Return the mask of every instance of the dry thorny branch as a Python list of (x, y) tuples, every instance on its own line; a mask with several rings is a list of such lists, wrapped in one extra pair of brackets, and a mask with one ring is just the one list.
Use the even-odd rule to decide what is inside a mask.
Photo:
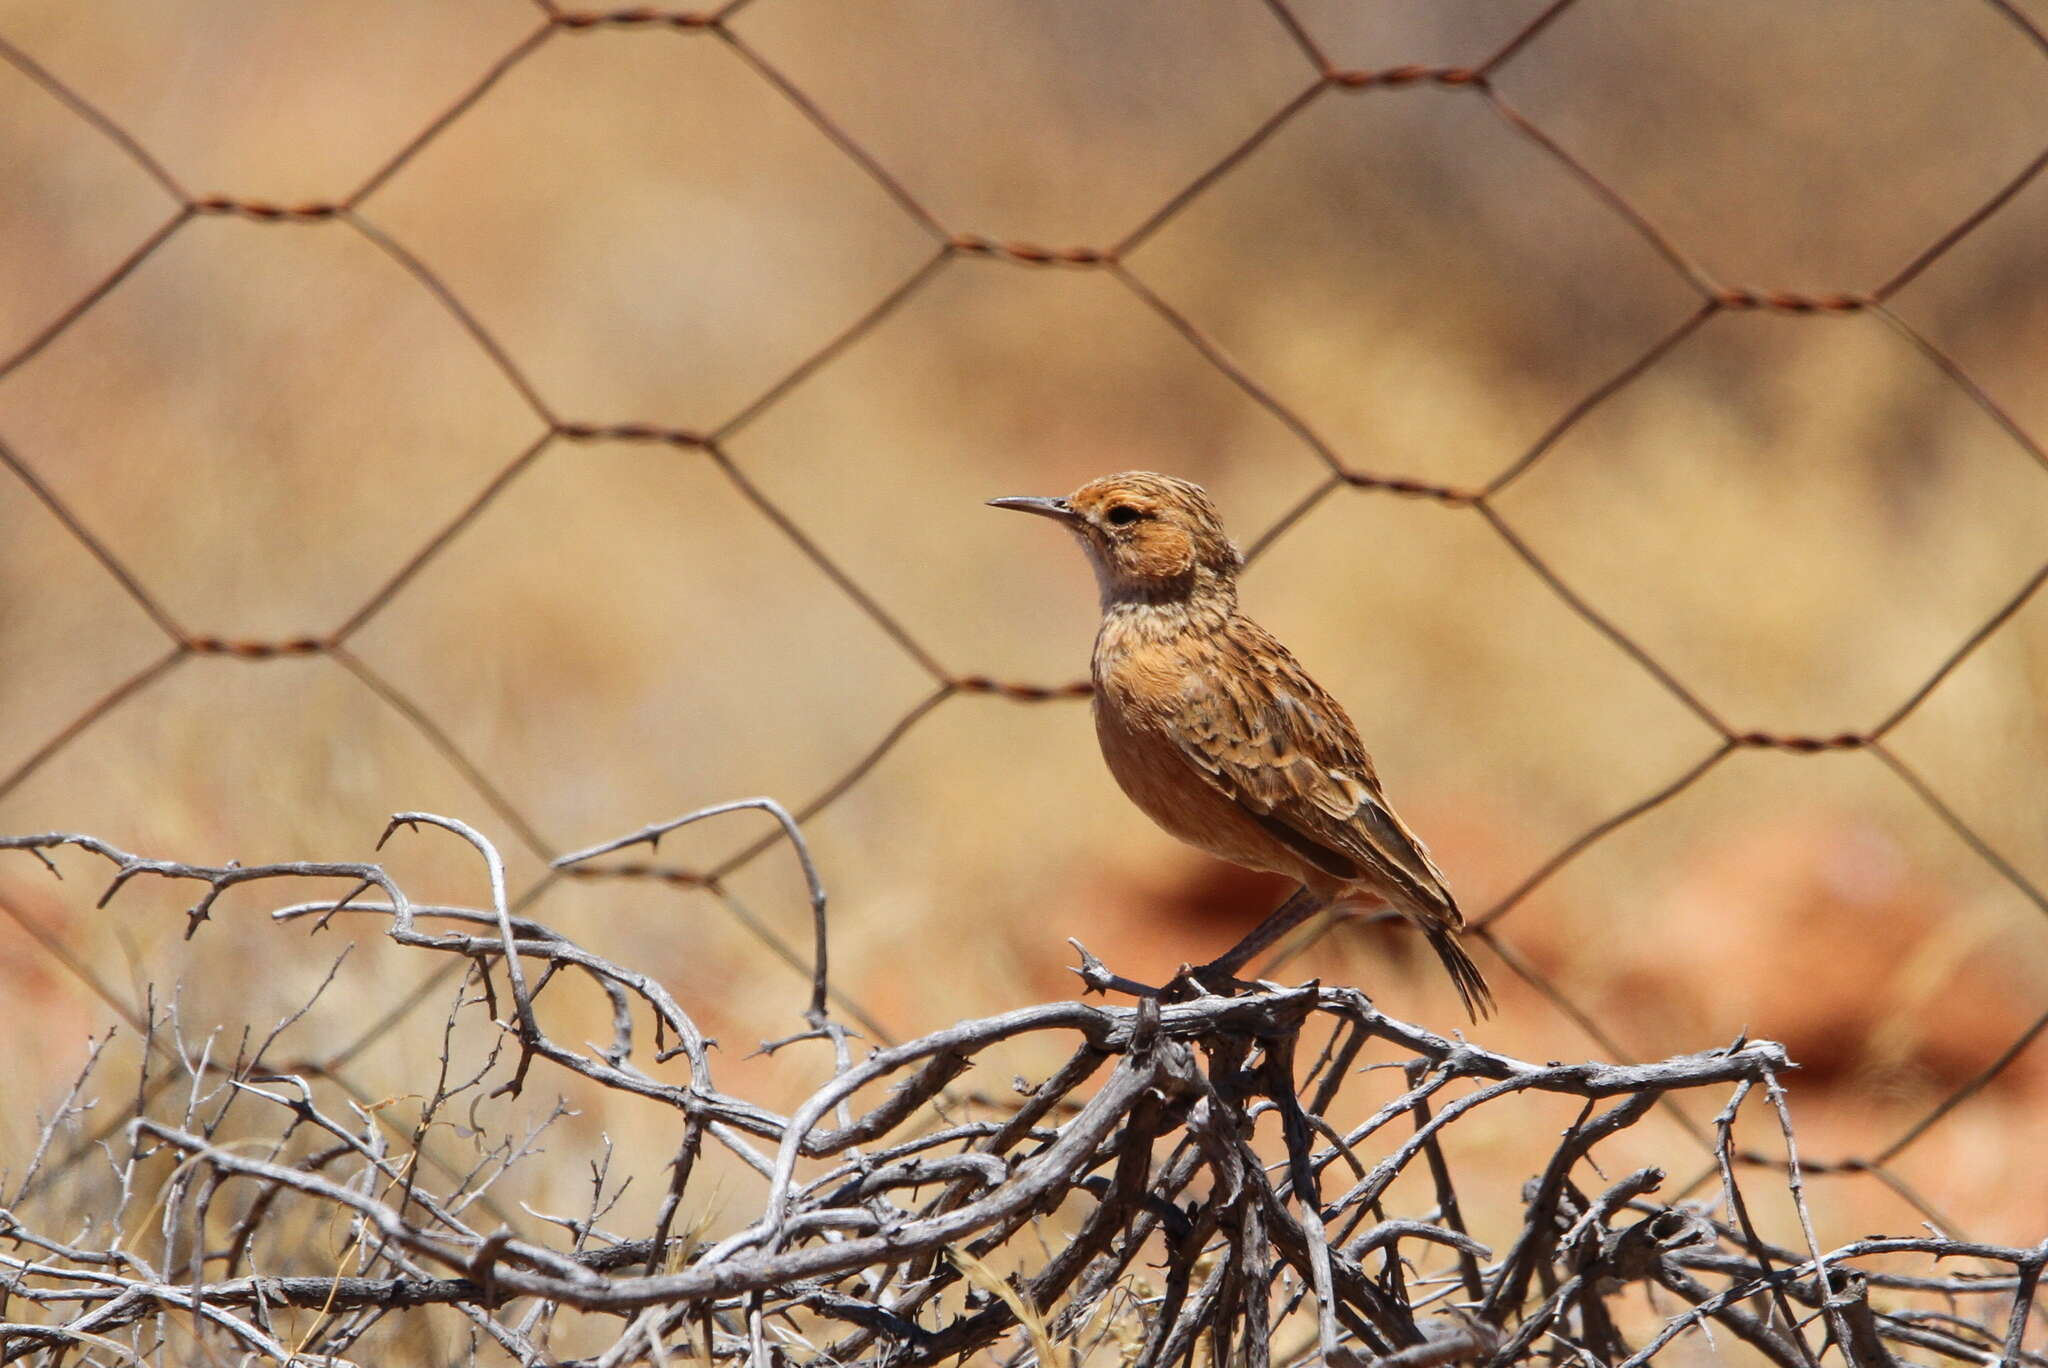
[[(120, 1122), (80, 1141), (103, 1036), (24, 1171), (0, 1189), (0, 1363), (391, 1362), (392, 1335), (429, 1324), (436, 1361), (477, 1361), (495, 1347), (516, 1363), (667, 1363), (698, 1358), (910, 1367), (991, 1349), (1006, 1362), (1181, 1364), (1206, 1347), (1214, 1364), (1646, 1363), (1676, 1343), (1729, 1352), (1731, 1338), (1780, 1368), (1925, 1360), (2048, 1365), (2027, 1343), (2028, 1319), (2048, 1248), (2006, 1248), (1923, 1234), (1819, 1249), (1807, 1216), (1777, 1044), (1756, 1040), (1647, 1065), (1528, 1063), (1385, 1016), (1358, 990), (1315, 985), (1122, 1006), (1060, 1001), (1017, 1009), (860, 1054), (828, 1010), (825, 895), (797, 825), (770, 800), (711, 808), (560, 860), (575, 866), (705, 817), (751, 808), (773, 814), (804, 865), (817, 939), (812, 989), (799, 1039), (830, 1045), (832, 1075), (787, 1115), (717, 1088), (711, 1042), (664, 986), (509, 910), (498, 852), (468, 825), (426, 813), (400, 814), (390, 828), (435, 826), (473, 845), (489, 869), (489, 907), (415, 905), (377, 864), (189, 865), (137, 857), (85, 834), (0, 838), (58, 871), (49, 851), (79, 846), (116, 869), (101, 905), (140, 874), (201, 884), (188, 935), (228, 887), (260, 880), (348, 880), (347, 896), (280, 907), (278, 926), (377, 914), (399, 946), (465, 960), (435, 1060), (420, 1066), (418, 1123), (408, 1131), (318, 1073), (272, 1061), (271, 1048), (312, 1003), (224, 1061), (154, 996), (142, 1028), (141, 1077)], [(519, 1166), (542, 1163), (545, 1127), (491, 1130), (483, 1103), (529, 1085), (537, 1059), (673, 1111), (675, 1154), (653, 1228), (635, 1239), (604, 1227), (622, 1184), (595, 1164), (588, 1211), (512, 1225), (491, 1190)], [(1497, 1116), (1544, 1093), (1579, 1101), (1577, 1116), (1521, 1193), (1521, 1226), (1493, 1248), (1469, 1233), (1444, 1134), (1483, 1108)], [(1660, 1169), (1602, 1176), (1592, 1150), (1686, 1088), (1726, 1097), (1716, 1126), (1719, 1193), (1694, 1203), (1659, 1203)], [(1772, 1245), (1752, 1220), (1731, 1132), (1744, 1105), (1767, 1107), (1784, 1130), (1783, 1177), (1806, 1247)], [(752, 1221), (710, 1241), (677, 1221), (712, 1145), (765, 1179), (767, 1198)], [(542, 1029), (534, 1000), (580, 978), (607, 996), (614, 1034), (607, 1046), (571, 1046)], [(1004, 1100), (961, 1082), (1006, 1044), (1042, 1036), (1077, 1041), (1063, 1063)], [(422, 1160), (424, 1137), (439, 1124), (475, 1141), (468, 1172)], [(1340, 1093), (1380, 1080), (1398, 1078), (1374, 1111), (1349, 1124), (1335, 1120)], [(321, 1225), (342, 1229), (340, 1267), (308, 1236)], [(1083, 949), (1082, 979), (1099, 990), (1115, 978)], [(634, 1038), (635, 1013), (653, 1018), (653, 1047)]]

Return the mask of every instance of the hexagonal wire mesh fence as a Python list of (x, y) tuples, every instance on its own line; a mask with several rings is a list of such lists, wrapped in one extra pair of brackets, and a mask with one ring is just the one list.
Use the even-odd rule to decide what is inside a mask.
[[(2048, 896), (1889, 744), (1889, 737), (2032, 600), (2048, 575), (2044, 562), (1877, 723), (1816, 735), (1749, 730), (1719, 712), (1660, 655), (1592, 604), (1504, 515), (1499, 498), (1593, 413), (1638, 382), (1712, 319), (1738, 312), (1879, 318), (2048, 473), (2048, 452), (1955, 358), (1891, 308), (1893, 299), (2002, 210), (2048, 167), (2048, 149), (1877, 284), (1835, 293), (1803, 293), (1721, 281), (1636, 205), (1503, 96), (1494, 79), (1532, 49), (1575, 0), (1555, 0), (1479, 64), (1350, 70), (1335, 63), (1284, 0), (1265, 3), (1300, 55), (1299, 88), (1235, 146), (1113, 241), (1056, 246), (977, 235), (946, 222), (731, 20), (750, 0), (712, 10), (576, 9), (543, 0), (534, 26), (350, 192), (332, 199), (284, 204), (195, 192), (123, 125), (2, 37), (0, 56), (149, 175), (169, 201), (169, 213), (125, 257), (0, 363), (0, 379), (32, 363), (199, 218), (228, 215), (288, 232), (325, 224), (358, 235), (398, 265), (453, 319), (523, 400), (539, 431), (339, 624), (307, 623), (304, 633), (262, 640), (198, 632), (74, 510), (28, 456), (0, 443), (0, 462), (162, 632), (163, 650), (153, 661), (86, 705), (0, 778), (0, 798), (12, 793), (114, 713), (199, 657), (324, 659), (362, 682), (474, 785), (502, 821), (544, 862), (560, 855), (436, 713), (351, 648), (356, 635), (407, 594), (415, 579), (557, 446), (601, 440), (667, 446), (707, 463), (928, 678), (928, 693), (901, 715), (874, 748), (795, 809), (799, 823), (815, 817), (861, 783), (883, 756), (951, 700), (978, 693), (1023, 703), (1086, 697), (1087, 683), (1024, 683), (954, 669), (727, 454), (730, 440), (835, 361), (964, 257), (992, 258), (1025, 270), (1096, 272), (1127, 292), (1323, 463), (1322, 480), (1248, 548), (1255, 558), (1286, 536), (1302, 517), (1341, 489), (1435, 502), (1483, 525), (1548, 591), (1718, 738), (1679, 777), (1604, 817), (1556, 849), (1530, 875), (1473, 917), (1473, 934), (1568, 1014), (1614, 1058), (1627, 1058), (1624, 1048), (1540, 969), (1496, 938), (1496, 928), (1546, 882), (1618, 830), (1679, 796), (1739, 751), (1867, 752), (2024, 899), (2048, 914)], [(923, 261), (873, 306), (717, 425), (699, 429), (567, 415), (438, 271), (377, 219), (378, 196), (432, 144), (488, 100), (505, 77), (544, 49), (597, 28), (676, 33), (725, 46), (766, 89), (795, 109), (929, 241)], [(1486, 480), (1468, 486), (1361, 468), (1146, 280), (1131, 255), (1316, 105), (1361, 96), (1392, 99), (1418, 87), (1445, 90), (1483, 106), (1651, 248), (1696, 300), (1685, 319), (1558, 414), (1541, 436)], [(2008, 1069), (2048, 1026), (2045, 1012), (1980, 1069), (1897, 1133), (1809, 1168), (1864, 1174), (1936, 1218), (1892, 1164)], [(779, 840), (774, 833), (705, 869), (645, 863), (605, 872), (715, 889)], [(2048, 58), (2048, 38), (2016, 5), (1986, 0), (2019, 43)], [(394, 1013), (339, 1053), (343, 1059), (403, 1019)], [(805, 957), (756, 922), (748, 926), (796, 963)], [(551, 872), (514, 904), (523, 906), (560, 875)], [(1742, 1162), (1773, 1166), (1772, 1156), (1742, 1154)]]

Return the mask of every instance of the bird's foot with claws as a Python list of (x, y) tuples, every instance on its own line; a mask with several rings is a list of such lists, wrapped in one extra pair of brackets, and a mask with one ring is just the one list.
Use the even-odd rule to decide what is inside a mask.
[(1166, 1002), (1186, 1001), (1209, 995), (1228, 997), (1260, 991), (1260, 984), (1235, 977), (1234, 966), (1212, 962), (1198, 966), (1182, 963), (1164, 986), (1155, 986), (1135, 981), (1110, 971), (1104, 963), (1077, 940), (1068, 940), (1082, 958), (1082, 964), (1073, 970), (1082, 979), (1089, 992), (1114, 993)]
[(1155, 986), (1136, 981), (1115, 973), (1076, 939), (1069, 938), (1069, 942), (1081, 957), (1082, 963), (1073, 969), (1090, 992), (1111, 993), (1166, 1002), (1185, 1001), (1207, 995), (1231, 996), (1257, 990), (1258, 985), (1237, 979), (1229, 970), (1214, 963), (1196, 966), (1183, 963), (1164, 986)]

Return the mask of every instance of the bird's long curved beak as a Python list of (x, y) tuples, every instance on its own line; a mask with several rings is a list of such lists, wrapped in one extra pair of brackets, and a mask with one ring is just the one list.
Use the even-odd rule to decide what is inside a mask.
[(988, 506), (1028, 512), (1070, 523), (1076, 521), (1079, 515), (1070, 507), (1064, 498), (1031, 496), (1009, 496), (988, 500)]

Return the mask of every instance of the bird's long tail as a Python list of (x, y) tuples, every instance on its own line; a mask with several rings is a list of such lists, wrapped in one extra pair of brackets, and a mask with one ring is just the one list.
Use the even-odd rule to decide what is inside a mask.
[(1442, 921), (1417, 919), (1420, 928), (1452, 979), (1469, 1017), (1475, 1022), (1491, 1014), (1495, 1006), (1492, 993), (1478, 967), (1461, 945), (1456, 931)]

